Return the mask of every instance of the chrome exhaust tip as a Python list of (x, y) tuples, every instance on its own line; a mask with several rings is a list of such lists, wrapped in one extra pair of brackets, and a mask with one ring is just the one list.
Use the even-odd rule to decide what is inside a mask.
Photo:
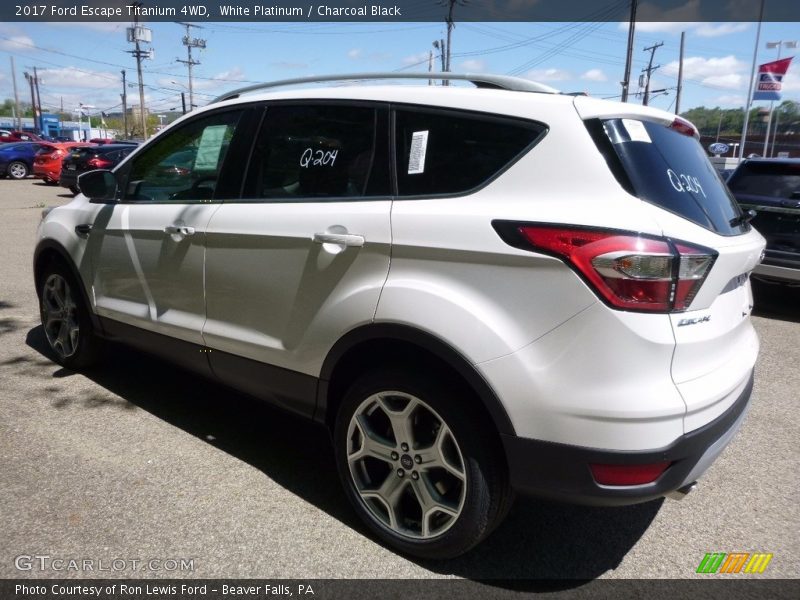
[(676, 490), (666, 493), (664, 497), (674, 500), (679, 501), (686, 497), (690, 492), (697, 488), (697, 482), (695, 481), (680, 488)]

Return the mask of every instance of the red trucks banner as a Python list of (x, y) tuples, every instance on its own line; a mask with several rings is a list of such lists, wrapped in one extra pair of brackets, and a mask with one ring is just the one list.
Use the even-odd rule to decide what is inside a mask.
[(766, 100), (773, 101), (780, 101), (781, 97), (782, 81), (787, 72), (793, 57), (789, 57), (760, 65), (756, 87), (753, 97), (754, 101)]

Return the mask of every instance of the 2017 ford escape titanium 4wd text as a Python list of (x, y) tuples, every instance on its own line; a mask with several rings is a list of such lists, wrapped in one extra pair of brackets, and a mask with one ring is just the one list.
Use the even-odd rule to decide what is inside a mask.
[(399, 551), (422, 557), (453, 557), (476, 545), (503, 519), (516, 492), (587, 504), (628, 504), (687, 492), (731, 440), (745, 416), (759, 343), (749, 318), (752, 306), (749, 275), (761, 258), (765, 241), (750, 225), (708, 161), (692, 124), (661, 110), (568, 95), (525, 80), (448, 74), (441, 77), (470, 80), (478, 87), (387, 85), (283, 88), (271, 83), (238, 90), (177, 121), (113, 168), (81, 175), (79, 197), (43, 216), (33, 263), (44, 331), (58, 362), (73, 369), (90, 365), (103, 338), (128, 343), (329, 426), (343, 486), (356, 511), (375, 535)]

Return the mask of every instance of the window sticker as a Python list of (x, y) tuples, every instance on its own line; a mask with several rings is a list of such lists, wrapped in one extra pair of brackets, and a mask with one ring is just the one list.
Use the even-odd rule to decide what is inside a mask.
[(218, 169), (218, 164), (221, 150), (225, 135), (228, 129), (228, 125), (207, 126), (203, 131), (198, 149), (194, 168), (195, 170), (214, 171)]
[(420, 174), (424, 173), (429, 130), (421, 131), (413, 132), (412, 136), (408, 167), (408, 174)]
[(630, 141), (635, 142), (653, 143), (644, 125), (641, 121), (629, 119), (622, 119), (622, 123), (629, 135)]

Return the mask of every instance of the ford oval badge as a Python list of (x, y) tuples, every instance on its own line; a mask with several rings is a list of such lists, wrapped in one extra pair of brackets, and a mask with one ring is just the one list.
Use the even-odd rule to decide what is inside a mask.
[(721, 155), (726, 153), (729, 151), (729, 147), (726, 143), (716, 142), (709, 145), (708, 149), (712, 154), (717, 155)]

